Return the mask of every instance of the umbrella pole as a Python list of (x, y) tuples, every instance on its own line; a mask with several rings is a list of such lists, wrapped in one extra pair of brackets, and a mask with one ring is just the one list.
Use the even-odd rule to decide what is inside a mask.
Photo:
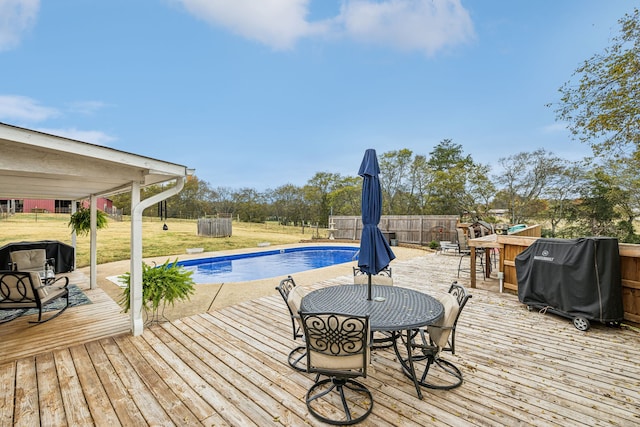
[(368, 273), (368, 296), (367, 300), (371, 301), (372, 299), (372, 282), (371, 275), (372, 274)]

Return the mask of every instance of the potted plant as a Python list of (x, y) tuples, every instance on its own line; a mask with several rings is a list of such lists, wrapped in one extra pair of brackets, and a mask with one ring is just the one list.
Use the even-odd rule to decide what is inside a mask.
[[(163, 312), (167, 304), (172, 306), (178, 301), (188, 300), (195, 291), (194, 285), (195, 283), (191, 277), (193, 272), (186, 269), (182, 266), (177, 264), (177, 258), (172, 264), (168, 258), (165, 263), (157, 267), (143, 263), (142, 277), (143, 299), (142, 303), (147, 317), (147, 323), (156, 323), (161, 321), (164, 317)], [(118, 302), (124, 309), (125, 314), (130, 308), (130, 282), (131, 278), (130, 271), (118, 277), (126, 284), (121, 300)]]
[[(80, 206), (78, 211), (71, 215), (68, 225), (76, 234), (81, 236), (86, 235), (91, 231), (91, 210)], [(96, 228), (99, 229), (106, 228), (108, 224), (107, 214), (100, 210), (96, 210)]]

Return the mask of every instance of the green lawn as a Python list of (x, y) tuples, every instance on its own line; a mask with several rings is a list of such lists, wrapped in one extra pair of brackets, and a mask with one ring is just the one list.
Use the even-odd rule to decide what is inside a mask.
[[(197, 220), (183, 220), (167, 219), (168, 230), (163, 230), (163, 222), (156, 218), (143, 218), (143, 257), (165, 256), (183, 254), (187, 248), (202, 247), (206, 251), (215, 251), (254, 247), (261, 242), (269, 242), (273, 244), (294, 243), (314, 237), (315, 229), (305, 228), (303, 233), (301, 227), (282, 226), (276, 223), (245, 223), (233, 222), (232, 236), (228, 238), (202, 237), (197, 235)], [(29, 213), (0, 218), (0, 247), (10, 242), (43, 240), (55, 240), (71, 244), (71, 230), (68, 226), (69, 214), (37, 214)], [(109, 220), (108, 227), (97, 231), (98, 264), (122, 260), (130, 258), (130, 241), (131, 221), (127, 218), (123, 221)], [(88, 236), (77, 236), (76, 267), (88, 266), (89, 262), (89, 247), (90, 241)], [(321, 238), (326, 237), (326, 231), (322, 228), (319, 232)]]

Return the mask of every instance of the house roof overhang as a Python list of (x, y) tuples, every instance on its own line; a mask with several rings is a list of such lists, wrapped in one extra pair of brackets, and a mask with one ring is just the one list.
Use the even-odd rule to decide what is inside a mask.
[(138, 182), (142, 187), (174, 180), (192, 175), (193, 171), (184, 166), (101, 146), (0, 123), (0, 198), (10, 199), (21, 198), (39, 198), (46, 199), (79, 200), (94, 196), (105, 196), (130, 191), (133, 182)]

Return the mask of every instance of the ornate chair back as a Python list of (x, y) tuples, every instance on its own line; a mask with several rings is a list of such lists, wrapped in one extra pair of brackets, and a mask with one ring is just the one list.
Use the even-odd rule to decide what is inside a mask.
[[(315, 417), (327, 423), (342, 425), (354, 424), (363, 420), (369, 415), (373, 407), (373, 398), (369, 390), (361, 383), (355, 380), (356, 377), (366, 377), (370, 356), (369, 342), (371, 334), (368, 316), (352, 316), (336, 313), (301, 313), (300, 314), (306, 340), (307, 358), (307, 371), (317, 374), (315, 382), (306, 394), (306, 402), (310, 413)], [(334, 411), (326, 413), (327, 401), (342, 402), (344, 415), (336, 420)], [(330, 397), (334, 391), (340, 395), (339, 401)], [(349, 406), (349, 402), (359, 402), (355, 405)], [(321, 375), (329, 378), (320, 380)]]

